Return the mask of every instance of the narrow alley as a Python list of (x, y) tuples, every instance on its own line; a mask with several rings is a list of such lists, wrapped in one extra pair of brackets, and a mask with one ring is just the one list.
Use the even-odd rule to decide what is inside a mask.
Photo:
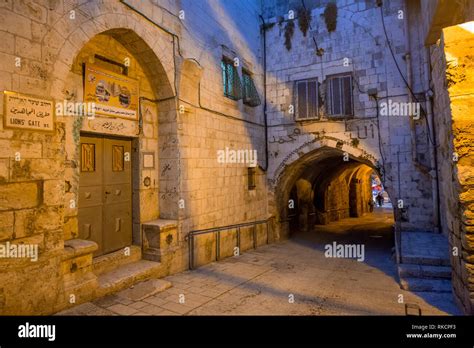
[[(405, 304), (417, 305), (424, 315), (460, 314), (453, 301), (451, 293), (417, 293), (401, 290), (396, 277), (396, 264), (392, 256), (393, 239), (392, 230), (393, 219), (391, 208), (376, 208), (374, 212), (361, 218), (348, 218), (323, 226), (317, 226), (315, 231), (296, 234), (286, 241), (266, 246), (189, 271), (163, 278), (173, 284), (170, 288), (137, 301), (131, 299), (127, 290), (62, 311), (60, 315), (272, 315), (405, 315)], [(362, 263), (354, 259), (325, 257), (324, 245), (334, 243), (360, 243), (365, 245), (365, 259)], [(401, 294), (405, 303), (398, 303)]]

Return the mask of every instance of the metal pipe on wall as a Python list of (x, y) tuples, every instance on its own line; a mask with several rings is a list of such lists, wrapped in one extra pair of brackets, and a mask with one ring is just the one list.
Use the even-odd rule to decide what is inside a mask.
[(425, 47), (423, 51), (424, 55), (424, 79), (427, 86), (425, 96), (427, 111), (427, 116), (426, 120), (428, 127), (428, 132), (431, 132), (431, 137), (433, 140), (433, 144), (430, 143), (429, 149), (430, 151), (430, 166), (431, 168), (430, 173), (432, 180), (433, 213), (433, 220), (435, 232), (440, 233), (441, 229), (440, 195), (439, 188), (438, 163), (437, 152), (436, 131), (432, 101), (432, 92), (430, 88), (431, 75), (430, 52), (430, 47)]

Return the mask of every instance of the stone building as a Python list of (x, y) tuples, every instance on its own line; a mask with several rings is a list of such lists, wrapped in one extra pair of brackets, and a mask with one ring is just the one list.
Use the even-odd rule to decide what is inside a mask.
[[(381, 178), (394, 206), (397, 237), (423, 231), (432, 240), (442, 237), (451, 256), (452, 282), (456, 300), (466, 313), (474, 312), (473, 267), (474, 183), (472, 139), (474, 132), (471, 113), (474, 72), (471, 60), (474, 43), (474, 1), (462, 0), (453, 5), (448, 0), (308, 0), (304, 1), (132, 0), (74, 1), (60, 0), (0, 0), (0, 87), (5, 94), (0, 103), (0, 242), (4, 250), (23, 250), (25, 255), (7, 254), (0, 259), (0, 314), (48, 314), (124, 288), (149, 277), (161, 277), (224, 257), (255, 247), (289, 237), (294, 200), (306, 226), (367, 214), (371, 197), (369, 177), (374, 173)], [(216, 227), (224, 227), (216, 233), (203, 233)]]

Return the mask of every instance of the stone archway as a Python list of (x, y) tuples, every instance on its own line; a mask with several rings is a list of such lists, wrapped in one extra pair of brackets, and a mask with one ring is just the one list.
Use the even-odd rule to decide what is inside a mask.
[[(47, 63), (51, 77), (51, 82), (48, 87), (50, 95), (56, 100), (65, 100), (69, 98), (70, 71), (78, 54), (86, 44), (99, 35), (105, 35), (111, 37), (124, 47), (143, 70), (149, 82), (151, 93), (141, 103), (143, 118), (148, 117), (147, 108), (158, 108), (156, 118), (153, 122), (160, 125), (157, 131), (159, 135), (156, 149), (160, 165), (172, 164), (176, 172), (178, 172), (178, 137), (176, 127), (176, 66), (173, 39), (170, 35), (151, 23), (141, 20), (138, 15), (119, 3), (107, 7), (103, 6), (92, 7), (87, 4), (80, 5), (74, 9), (77, 13), (81, 13), (81, 17), (74, 21), (69, 19), (69, 11), (56, 21), (64, 29), (60, 31), (54, 28), (43, 38)], [(177, 204), (180, 189), (178, 176), (168, 171), (169, 175), (157, 178), (159, 182), (160, 191), (164, 191), (159, 197), (156, 209), (163, 218), (178, 219)], [(75, 231), (74, 222), (68, 223), (66, 218), (66, 229)], [(74, 179), (70, 178), (70, 182), (74, 186)], [(68, 139), (66, 139), (66, 151), (68, 146)], [(66, 163), (72, 159), (66, 157)], [(64, 234), (70, 235), (70, 231)]]
[[(375, 157), (361, 149), (345, 145), (341, 146), (337, 142), (330, 139), (320, 139), (309, 143), (305, 144), (288, 155), (275, 171), (274, 177), (270, 181), (270, 208), (275, 217), (275, 239), (283, 239), (289, 237), (288, 202), (292, 189), (298, 179), (306, 175), (313, 182), (317, 179), (317, 175), (326, 176), (323, 181), (331, 180), (326, 170), (335, 171), (333, 178), (338, 175), (343, 176), (348, 185), (352, 177), (357, 176), (362, 172), (375, 171), (380, 177), (379, 164)], [(320, 165), (325, 166), (314, 173), (308, 173), (314, 168)], [(390, 188), (386, 188), (390, 197), (395, 197)], [(324, 193), (315, 191), (315, 200)], [(327, 202), (321, 202), (322, 206), (326, 206)], [(339, 163), (335, 162), (334, 159), (343, 162)], [(343, 168), (339, 165), (345, 163)], [(318, 217), (324, 221), (324, 217)], [(347, 162), (343, 159), (346, 158)], [(358, 173), (359, 170), (363, 171)]]
[[(157, 98), (168, 97), (175, 94), (175, 87), (170, 82), (174, 81), (174, 72), (175, 74), (173, 43), (170, 36), (162, 30), (145, 21), (139, 20), (138, 15), (117, 2), (108, 7), (99, 6), (91, 7), (86, 2), (73, 10), (86, 16), (76, 20), (69, 20), (70, 13), (66, 12), (58, 19), (53, 27), (43, 39), (43, 43), (46, 49), (44, 55), (51, 76), (50, 93), (54, 98), (62, 98), (65, 84), (65, 79), (77, 54), (84, 45), (95, 36), (101, 33), (107, 33), (113, 36), (133, 53), (140, 53), (138, 60), (150, 72), (150, 76), (163, 75), (157, 80), (169, 82), (156, 83)], [(61, 27), (62, 31), (58, 31), (56, 27)]]

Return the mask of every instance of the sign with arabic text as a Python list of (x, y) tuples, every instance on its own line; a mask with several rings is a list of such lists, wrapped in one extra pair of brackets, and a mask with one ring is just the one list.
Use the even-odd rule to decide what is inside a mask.
[(128, 77), (117, 73), (105, 70), (102, 68), (94, 65), (86, 64), (84, 79), (84, 102), (95, 103), (95, 113), (111, 117), (118, 117), (133, 120), (137, 120), (138, 110), (139, 86), (137, 80)]
[(14, 128), (30, 130), (47, 131), (54, 131), (54, 101), (9, 91), (4, 91), (4, 128)]

